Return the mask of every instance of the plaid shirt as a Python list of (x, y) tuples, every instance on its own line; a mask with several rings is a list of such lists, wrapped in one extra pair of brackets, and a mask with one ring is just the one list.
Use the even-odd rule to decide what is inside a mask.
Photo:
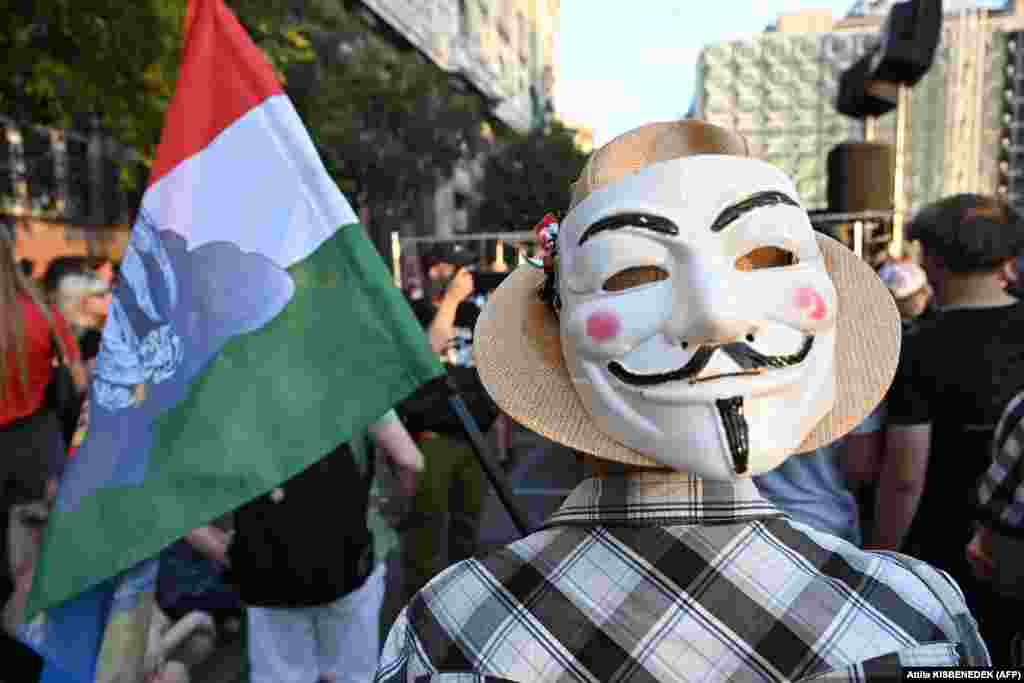
[(979, 518), (995, 530), (1019, 537), (1024, 529), (1024, 431), (1024, 392), (1011, 399), (995, 430), (992, 443), (992, 463), (978, 482), (976, 507)]
[(954, 622), (923, 582), (890, 558), (861, 551), (849, 543), (790, 520), (759, 495), (753, 481), (705, 482), (685, 474), (652, 473), (588, 480), (579, 485), (541, 530), (488, 556), (457, 563), (433, 579), (402, 611), (387, 640), (376, 679), (381, 682), (536, 681), (667, 681), (742, 680), (862, 680), (871, 674), (896, 675), (903, 666), (955, 666), (959, 661)]

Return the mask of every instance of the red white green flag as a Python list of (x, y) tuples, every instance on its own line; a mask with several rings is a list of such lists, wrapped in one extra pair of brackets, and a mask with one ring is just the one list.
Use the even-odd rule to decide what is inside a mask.
[(190, 0), (182, 66), (151, 175), (122, 265), (90, 392), (89, 432), (66, 471), (34, 581), (30, 612), (61, 604), (153, 556), (180, 537), (275, 487), (356, 434), (442, 370), (423, 333), (349, 205), (327, 173), (308, 134), (265, 58), (221, 0)]

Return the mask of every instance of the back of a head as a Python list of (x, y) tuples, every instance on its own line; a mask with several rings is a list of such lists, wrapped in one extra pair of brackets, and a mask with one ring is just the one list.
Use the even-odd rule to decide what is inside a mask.
[(908, 237), (921, 242), (928, 256), (937, 257), (949, 272), (963, 274), (993, 270), (1024, 251), (1024, 218), (1004, 202), (995, 198), (973, 194), (958, 194), (940, 200), (922, 209), (908, 226)]
[(87, 257), (81, 256), (61, 256), (50, 262), (43, 277), (44, 290), (49, 298), (56, 295), (62, 279), (69, 274), (80, 274), (89, 271), (89, 261)]
[(57, 283), (56, 288), (50, 295), (64, 317), (74, 324), (79, 316), (81, 303), (85, 297), (106, 294), (109, 290), (108, 285), (96, 274), (90, 270), (85, 270), (80, 272), (67, 272)]

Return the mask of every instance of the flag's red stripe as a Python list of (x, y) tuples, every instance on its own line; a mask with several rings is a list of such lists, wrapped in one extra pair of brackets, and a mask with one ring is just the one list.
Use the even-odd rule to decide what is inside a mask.
[(244, 114), (271, 96), (282, 93), (282, 89), (271, 67), (261, 51), (256, 47), (231, 11), (219, 0), (190, 0), (182, 63), (175, 94), (167, 111), (161, 140), (148, 183), (153, 184), (181, 162), (202, 150), (219, 134)]

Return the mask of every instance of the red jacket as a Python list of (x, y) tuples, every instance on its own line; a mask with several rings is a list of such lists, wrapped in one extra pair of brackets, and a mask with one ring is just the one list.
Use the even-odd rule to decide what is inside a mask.
[[(29, 296), (19, 295), (18, 299), (22, 313), (25, 360), (28, 383), (27, 387), (21, 386), (18, 359), (14, 350), (10, 350), (6, 363), (8, 377), (2, 389), (2, 399), (0, 403), (0, 428), (16, 420), (33, 414), (42, 406), (52, 370), (53, 351), (47, 319)], [(66, 322), (61, 315), (51, 308), (51, 315), (69, 356), (68, 361), (78, 361), (80, 357), (77, 343)]]

